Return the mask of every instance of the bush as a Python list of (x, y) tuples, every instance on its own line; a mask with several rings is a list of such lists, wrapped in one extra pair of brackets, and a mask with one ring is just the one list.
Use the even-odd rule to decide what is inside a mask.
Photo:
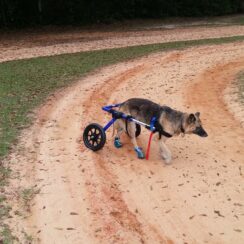
[(170, 0), (172, 1), (164, 0), (109, 0), (28, 0), (0, 0), (0, 26), (29, 26), (39, 24), (45, 25), (48, 24), (78, 24), (103, 22), (105, 23), (120, 19), (145, 18), (178, 17), (212, 16), (238, 13), (242, 11), (244, 6), (241, 0)]

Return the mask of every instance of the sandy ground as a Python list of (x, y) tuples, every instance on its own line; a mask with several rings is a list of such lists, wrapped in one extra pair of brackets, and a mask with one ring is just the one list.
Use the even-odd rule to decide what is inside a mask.
[[(115, 65), (99, 70), (79, 81), (74, 85), (56, 94), (38, 111), (36, 121), (30, 129), (23, 134), (18, 151), (9, 157), (20, 175), (15, 187), (32, 186), (40, 191), (31, 203), (29, 216), (22, 221), (10, 220), (12, 225), (19, 233), (23, 229), (37, 238), (36, 241), (42, 243), (204, 243), (244, 243), (244, 174), (244, 153), (243, 149), (244, 133), (240, 123), (227, 108), (223, 98), (224, 90), (244, 66), (244, 42), (226, 45), (197, 47), (181, 51), (173, 51), (154, 54), (143, 58)], [(169, 139), (167, 143), (173, 154), (173, 163), (166, 166), (160, 156), (156, 137), (153, 142), (149, 161), (137, 159), (129, 140), (125, 135), (123, 139), (124, 147), (118, 150), (113, 147), (111, 129), (107, 135), (107, 142), (103, 150), (94, 153), (85, 148), (79, 139), (85, 126), (91, 122), (106, 123), (109, 118), (101, 109), (102, 105), (123, 101), (131, 97), (144, 97), (186, 112), (200, 111), (202, 120), (209, 137), (204, 139), (193, 135)], [(139, 143), (145, 151), (149, 134), (145, 129), (139, 138)]]
[(229, 109), (233, 114), (236, 118), (236, 119), (240, 121), (243, 128), (244, 128), (244, 107), (243, 103), (241, 103), (239, 95), (239, 83), (238, 85), (239, 79), (239, 75), (238, 73), (236, 77), (233, 81), (225, 90), (224, 95), (225, 101)]
[(54, 30), (52, 31), (36, 33), (37, 32), (15, 33), (0, 33), (0, 62), (19, 59), (68, 53), (73, 53), (83, 51), (96, 50), (121, 47), (154, 43), (161, 43), (175, 41), (222, 37), (241, 35), (244, 35), (244, 26), (237, 26), (203, 27), (187, 27), (182, 28), (171, 26), (172, 29), (157, 29), (154, 25), (150, 28), (142, 27), (142, 30), (128, 30), (128, 28), (122, 31), (100, 31), (100, 32), (92, 30), (88, 31), (83, 30), (63, 31), (58, 32)]

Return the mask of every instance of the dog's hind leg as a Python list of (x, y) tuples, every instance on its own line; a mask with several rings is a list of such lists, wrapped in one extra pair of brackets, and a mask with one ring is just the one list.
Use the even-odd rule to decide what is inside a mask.
[(160, 151), (162, 157), (165, 161), (166, 164), (170, 164), (172, 159), (171, 153), (167, 146), (166, 147), (165, 141), (166, 139), (162, 136), (160, 140), (159, 139)]
[(114, 146), (117, 148), (121, 148), (123, 145), (120, 140), (120, 137), (123, 132), (124, 130), (125, 132), (125, 126), (123, 121), (121, 120), (117, 120), (114, 124), (114, 130), (118, 131), (117, 132), (114, 139)]
[(117, 133), (114, 139), (114, 145), (116, 148), (120, 148), (124, 145), (121, 143), (120, 137), (123, 131), (122, 127), (121, 129), (120, 127), (118, 130), (117, 128)]
[(145, 156), (143, 152), (142, 148), (138, 147), (138, 145), (136, 139), (136, 124), (132, 122), (130, 122), (129, 124), (128, 122), (127, 130), (128, 134), (131, 138), (132, 144), (133, 142), (134, 150), (136, 151), (137, 155), (138, 158), (140, 159), (144, 159), (145, 157)]

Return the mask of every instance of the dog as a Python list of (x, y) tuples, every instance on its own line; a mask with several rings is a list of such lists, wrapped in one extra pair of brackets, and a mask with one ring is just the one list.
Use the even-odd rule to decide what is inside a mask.
[[(160, 153), (166, 164), (171, 163), (172, 158), (171, 153), (165, 143), (167, 139), (173, 136), (181, 134), (195, 134), (201, 137), (207, 137), (208, 135), (204, 129), (201, 121), (199, 112), (194, 113), (184, 113), (173, 109), (167, 106), (162, 106), (151, 101), (146, 99), (138, 98), (131, 98), (120, 105), (118, 110), (146, 124), (151, 125), (153, 124), (157, 131), (159, 135)], [(145, 158), (142, 148), (138, 147), (136, 136), (136, 130), (137, 128), (135, 122), (123, 119), (117, 119), (114, 125), (114, 131), (118, 131), (117, 132), (114, 139), (114, 147), (119, 148), (123, 146), (120, 140), (120, 137), (123, 132), (127, 132), (134, 146), (134, 149), (137, 154), (138, 158), (142, 159)]]

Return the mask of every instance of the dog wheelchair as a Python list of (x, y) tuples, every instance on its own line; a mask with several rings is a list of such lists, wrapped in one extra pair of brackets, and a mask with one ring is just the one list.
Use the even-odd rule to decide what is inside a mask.
[(135, 136), (137, 137), (140, 135), (141, 131), (141, 126), (142, 126), (151, 131), (151, 134), (149, 139), (146, 157), (148, 160), (149, 156), (150, 146), (153, 133), (157, 132), (159, 131), (156, 125), (156, 120), (157, 120), (154, 116), (152, 119), (150, 125), (149, 125), (138, 120), (137, 120), (130, 115), (124, 114), (124, 113), (117, 110), (116, 109), (122, 104), (116, 104), (114, 105), (110, 105), (102, 107), (102, 110), (106, 111), (112, 115), (112, 119), (103, 127), (100, 125), (96, 123), (92, 123), (85, 127), (83, 134), (83, 140), (86, 147), (94, 152), (102, 149), (104, 146), (106, 142), (106, 132), (114, 123), (117, 119), (123, 119), (128, 121), (129, 122), (134, 122), (136, 125), (136, 129)]

